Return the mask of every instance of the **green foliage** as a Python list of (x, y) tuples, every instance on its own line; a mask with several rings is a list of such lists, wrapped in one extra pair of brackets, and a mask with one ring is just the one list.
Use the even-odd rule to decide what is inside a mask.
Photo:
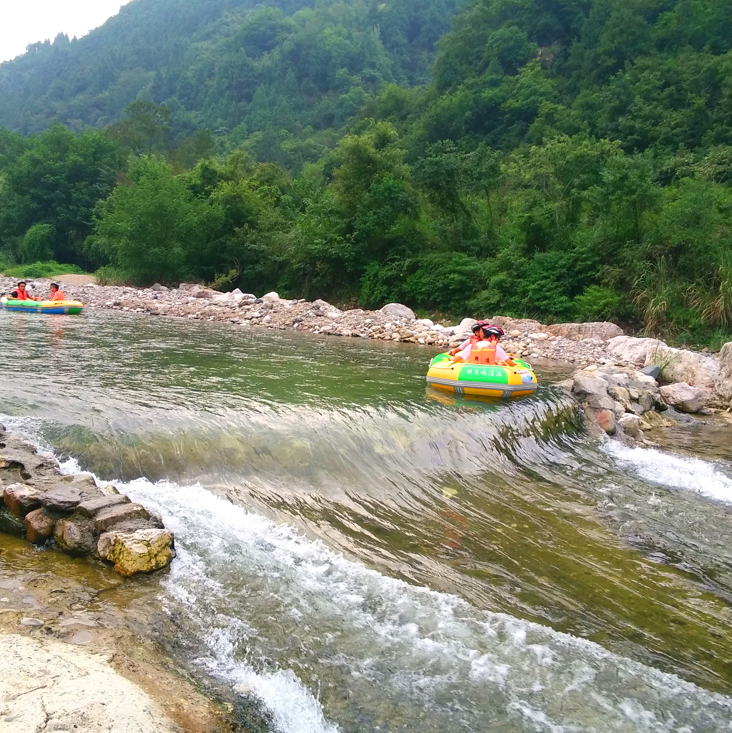
[(51, 261), (37, 262), (27, 264), (11, 266), (3, 266), (0, 260), (0, 270), (5, 276), (15, 278), (35, 279), (48, 278), (66, 274), (87, 274), (79, 267), (74, 265), (64, 264), (60, 264), (52, 260)]
[(53, 225), (38, 223), (30, 227), (24, 236), (18, 248), (18, 253), (22, 261), (26, 263), (43, 262), (53, 259), (53, 245), (56, 233)]

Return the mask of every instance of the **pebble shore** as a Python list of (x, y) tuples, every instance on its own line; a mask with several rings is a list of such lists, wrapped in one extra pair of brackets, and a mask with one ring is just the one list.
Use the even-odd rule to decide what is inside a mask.
[[(311, 301), (282, 299), (274, 292), (261, 297), (236, 291), (224, 294), (200, 286), (183, 283), (178, 289), (157, 285), (143, 289), (129, 287), (88, 285), (62, 285), (68, 300), (81, 300), (87, 308), (100, 309), (232, 324), (243, 329), (258, 327), (354, 338), (363, 338), (429, 345), (444, 350), (458, 344), (469, 334), (473, 319), (464, 319), (461, 323), (450, 325), (417, 318), (408, 307), (398, 304), (390, 304), (377, 311), (358, 309), (342, 310), (322, 300)], [(548, 359), (583, 365), (601, 362), (606, 356), (604, 345), (608, 339), (623, 333), (615, 324), (557, 324), (547, 327), (537, 321), (496, 316), (490, 320), (506, 330), (502, 345), (508, 352), (525, 359)], [(29, 291), (36, 296), (47, 296), (50, 280), (29, 281)], [(0, 277), (0, 293), (8, 293), (15, 285), (15, 279)]]

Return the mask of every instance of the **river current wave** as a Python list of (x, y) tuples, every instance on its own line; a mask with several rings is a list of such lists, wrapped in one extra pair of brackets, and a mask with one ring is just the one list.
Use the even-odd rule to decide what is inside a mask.
[[(184, 634), (200, 643), (181, 662), (265, 702), (274, 729), (285, 733), (325, 731), (732, 731), (732, 643), (728, 640), (732, 474), (728, 460), (709, 461), (598, 442), (585, 434), (575, 407), (561, 392), (546, 385), (530, 400), (493, 404), (449, 399), (424, 387), (427, 350), (276, 334), (234, 334), (226, 328), (174, 323), (162, 330), (159, 322), (94, 313), (91, 332), (73, 321), (61, 336), (39, 319), (25, 322), (23, 348), (39, 355), (53, 338), (68, 361), (50, 362), (45, 375), (23, 373), (7, 321), (0, 366), (9, 377), (0, 388), (2, 421), (60, 458), (65, 471), (87, 470), (161, 513), (176, 535), (178, 557), (161, 583), (165, 608)], [(124, 360), (119, 359), (118, 343), (128, 346)]]

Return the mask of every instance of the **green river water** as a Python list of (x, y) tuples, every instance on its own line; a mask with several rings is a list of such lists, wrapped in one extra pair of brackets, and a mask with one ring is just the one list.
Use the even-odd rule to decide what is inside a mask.
[(67, 471), (87, 470), (161, 512), (176, 535), (178, 558), (159, 579), (162, 604), (181, 635), (180, 663), (195, 673), (262, 701), (274, 730), (290, 733), (377, 731), (444, 733), (455, 731), (732, 731), (732, 446), (723, 430), (704, 451), (703, 429), (687, 428), (683, 454), (631, 448), (587, 436), (573, 402), (550, 383), (564, 377), (561, 369), (537, 366), (541, 387), (530, 399), (492, 404), (448, 398), (425, 387), (429, 348), (94, 312), (77, 318), (0, 312), (0, 411), (4, 425), (54, 452)]

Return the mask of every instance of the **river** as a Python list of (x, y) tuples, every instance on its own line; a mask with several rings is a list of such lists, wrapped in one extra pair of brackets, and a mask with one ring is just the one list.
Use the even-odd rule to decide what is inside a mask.
[(54, 452), (67, 471), (87, 470), (160, 512), (176, 536), (178, 559), (159, 577), (161, 604), (182, 641), (173, 651), (191, 672), (262, 700), (272, 729), (286, 733), (349, 732), (449, 733), (453, 731), (732, 731), (732, 447), (723, 438), (707, 456), (697, 440), (684, 454), (629, 448), (586, 435), (574, 403), (552, 384), (562, 371), (538, 367), (541, 388), (530, 399), (494, 404), (448, 398), (425, 387), (429, 348), (89, 311), (79, 318), (0, 312), (0, 416), (6, 426)]

